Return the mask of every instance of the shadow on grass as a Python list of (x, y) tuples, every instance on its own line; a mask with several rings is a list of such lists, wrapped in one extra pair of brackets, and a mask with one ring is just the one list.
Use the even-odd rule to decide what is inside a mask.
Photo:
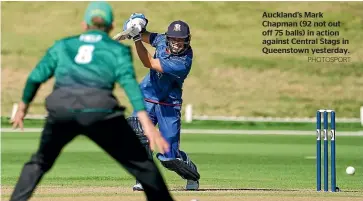
[[(281, 189), (263, 188), (200, 188), (202, 189), (194, 190), (189, 190), (187, 191), (198, 192), (207, 192), (207, 191), (211, 192), (216, 191), (214, 192), (233, 191), (252, 191), (271, 192), (318, 192), (313, 190), (299, 189)], [(356, 193), (363, 192), (363, 191), (355, 190), (341, 190), (338, 192), (354, 192)], [(188, 190), (182, 189), (172, 189), (169, 191), (186, 191)], [(323, 191), (320, 193), (324, 193)], [(327, 193), (329, 193), (328, 191)]]
[[(292, 191), (300, 191), (302, 190), (288, 189), (278, 189), (260, 188), (200, 188), (202, 189), (195, 190), (187, 190), (189, 191), (201, 191), (199, 192), (208, 191), (287, 191), (285, 192)], [(184, 189), (183, 189), (171, 189), (171, 191), (188, 191)]]

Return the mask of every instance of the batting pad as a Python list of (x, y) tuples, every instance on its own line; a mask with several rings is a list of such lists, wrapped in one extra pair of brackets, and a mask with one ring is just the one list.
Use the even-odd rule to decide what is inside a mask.
[(184, 179), (190, 180), (197, 181), (200, 179), (200, 176), (195, 167), (190, 166), (181, 159), (178, 158), (174, 159), (166, 158), (160, 155), (157, 156), (163, 166), (168, 169), (175, 172)]

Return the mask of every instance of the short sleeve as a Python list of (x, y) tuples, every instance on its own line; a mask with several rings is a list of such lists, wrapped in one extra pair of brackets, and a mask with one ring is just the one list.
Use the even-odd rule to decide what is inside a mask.
[(153, 47), (157, 47), (158, 44), (162, 41), (163, 35), (161, 34), (155, 33), (151, 33), (150, 36), (150, 43)]

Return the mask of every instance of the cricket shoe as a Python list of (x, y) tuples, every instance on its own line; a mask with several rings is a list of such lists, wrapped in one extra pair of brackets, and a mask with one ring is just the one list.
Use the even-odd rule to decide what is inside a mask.
[(192, 191), (193, 190), (198, 190), (199, 188), (199, 181), (189, 180), (187, 180), (187, 183), (185, 189), (188, 190)]
[[(185, 189), (188, 190), (192, 191), (193, 190), (198, 190), (199, 188), (199, 180), (196, 181), (192, 180), (187, 180), (187, 183)], [(191, 160), (187, 154), (186, 157), (187, 155), (185, 163), (189, 166), (194, 170), (196, 171), (194, 172), (198, 172), (197, 167)]]
[(140, 184), (137, 180), (136, 183), (133, 187), (133, 191), (143, 191), (144, 190), (141, 184), (141, 182)]

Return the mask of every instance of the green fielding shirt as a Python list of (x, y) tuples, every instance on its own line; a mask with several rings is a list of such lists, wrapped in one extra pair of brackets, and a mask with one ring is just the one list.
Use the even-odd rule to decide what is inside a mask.
[[(96, 30), (90, 30), (82, 34), (62, 39), (56, 42), (53, 46), (49, 48), (44, 56), (29, 75), (24, 90), (22, 99), (24, 103), (28, 104), (32, 101), (41, 83), (43, 83), (53, 76), (55, 77), (55, 85), (52, 94), (57, 92), (56, 99), (53, 98), (53, 102), (57, 102), (59, 96), (59, 102), (64, 101), (65, 108), (88, 111), (97, 110), (103, 110), (108, 111), (114, 107), (115, 98), (112, 94), (115, 83), (118, 83), (125, 91), (135, 111), (145, 110), (143, 96), (136, 80), (130, 47), (113, 40), (104, 32)], [(79, 96), (82, 100), (75, 109), (74, 101), (66, 101), (66, 96), (61, 94), (66, 94), (70, 97)]]

